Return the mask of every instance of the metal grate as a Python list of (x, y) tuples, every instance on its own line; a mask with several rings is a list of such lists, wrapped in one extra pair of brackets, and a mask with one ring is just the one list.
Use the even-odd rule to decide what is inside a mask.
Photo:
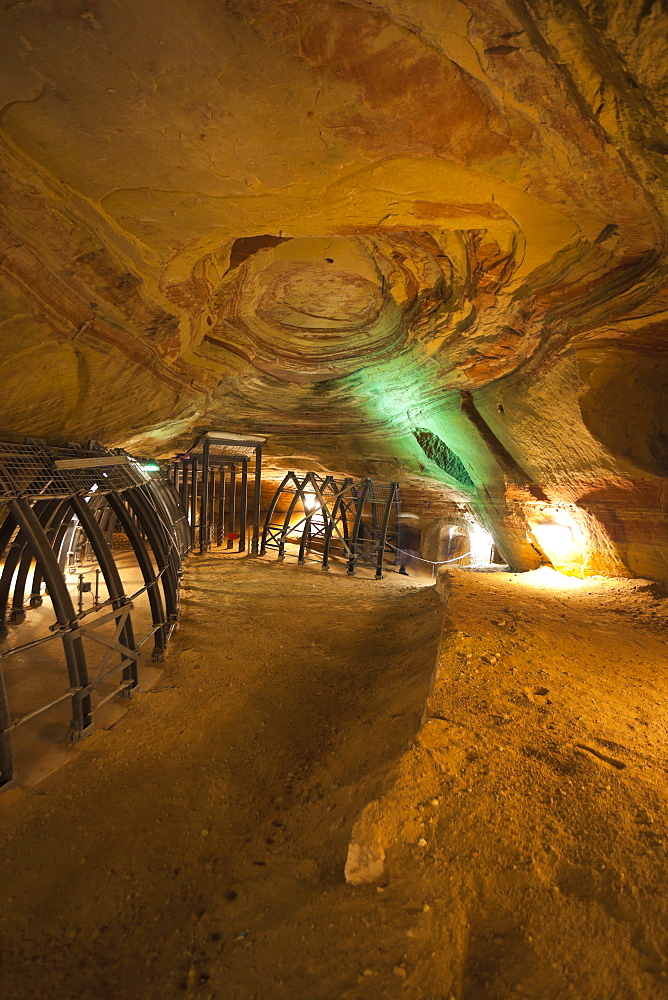
[(77, 495), (87, 496), (112, 492), (121, 492), (147, 482), (150, 477), (136, 461), (124, 453), (69, 447), (52, 447), (39, 443), (16, 444), (0, 441), (0, 501), (7, 501), (21, 497), (51, 499), (66, 498)]
[(210, 458), (221, 457), (227, 457), (247, 460), (253, 457), (255, 453), (255, 446), (250, 446), (231, 444), (220, 444), (211, 442), (210, 447)]

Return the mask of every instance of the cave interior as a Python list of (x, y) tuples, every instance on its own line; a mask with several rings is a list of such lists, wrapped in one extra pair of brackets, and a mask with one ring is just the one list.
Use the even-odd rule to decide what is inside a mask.
[[(24, 1000), (37, 983), (52, 1000), (157, 1000), (188, 995), (214, 1000), (556, 999), (661, 1000), (668, 980), (668, 910), (659, 888), (668, 840), (666, 637), (668, 606), (668, 9), (662, 0), (5, 0), (0, 3), (0, 620), (0, 776), (7, 996)], [(63, 846), (70, 812), (76, 853), (101, 905), (99, 917), (83, 900), (81, 871)], [(139, 940), (112, 976), (102, 968), (140, 925)], [(158, 870), (141, 850), (152, 836), (167, 860)], [(114, 886), (126, 850), (133, 888)], [(465, 824), (458, 795), (478, 789)], [(504, 738), (508, 772), (490, 763)], [(297, 956), (290, 942), (296, 927), (305, 946)]]

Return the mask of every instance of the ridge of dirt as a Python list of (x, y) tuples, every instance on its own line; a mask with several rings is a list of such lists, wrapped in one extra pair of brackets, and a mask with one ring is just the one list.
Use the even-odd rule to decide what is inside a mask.
[[(659, 1000), (668, 996), (668, 899), (665, 888), (668, 835), (668, 682), (665, 638), (667, 603), (647, 581), (598, 579), (574, 581), (546, 569), (523, 575), (454, 573), (437, 681), (428, 706), (428, 717), (411, 751), (402, 758), (392, 790), (365, 810), (352, 835), (384, 843), (386, 895), (410, 895), (416, 902), (404, 963), (404, 996), (424, 1000), (438, 995), (459, 1000), (508, 1000), (527, 996), (539, 1000)], [(397, 995), (361, 980), (344, 998), (358, 1000)]]

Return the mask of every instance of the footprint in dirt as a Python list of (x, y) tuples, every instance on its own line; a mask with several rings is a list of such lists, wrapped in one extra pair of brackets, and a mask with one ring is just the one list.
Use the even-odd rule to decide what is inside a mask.
[(534, 704), (544, 706), (552, 703), (549, 697), (549, 690), (544, 687), (534, 686), (536, 687), (525, 687), (524, 691), (528, 699)]

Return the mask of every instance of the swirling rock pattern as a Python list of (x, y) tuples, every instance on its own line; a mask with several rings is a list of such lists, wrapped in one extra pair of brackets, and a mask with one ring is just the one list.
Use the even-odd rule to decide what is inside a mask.
[[(668, 17), (662, 5), (623, 0), (256, 0), (137, 0), (108, 5), (35, 0), (3, 7), (0, 37), (1, 317), (4, 332), (2, 426), (4, 435), (88, 438), (167, 455), (207, 427), (267, 432), (275, 465), (300, 463), (403, 479), (413, 506), (434, 518), (465, 502), (492, 528), (508, 560), (523, 568), (545, 557), (570, 573), (613, 572), (668, 577), (665, 478), (668, 468), (666, 183), (668, 148)], [(570, 530), (571, 544), (557, 548), (547, 543), (546, 523)], [(453, 476), (429, 455), (454, 455), (467, 475)], [(416, 435), (431, 435), (427, 454)]]

